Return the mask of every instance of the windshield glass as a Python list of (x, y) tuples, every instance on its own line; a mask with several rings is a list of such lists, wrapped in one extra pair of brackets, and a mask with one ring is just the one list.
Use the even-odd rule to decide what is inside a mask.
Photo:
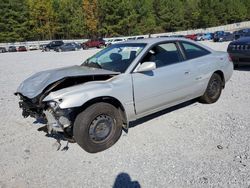
[(85, 61), (82, 65), (83, 66), (95, 67), (96, 68), (104, 69), (116, 72), (124, 73), (129, 66), (132, 62), (138, 55), (143, 49), (146, 45), (147, 44), (139, 43), (129, 43), (125, 44), (117, 44), (111, 45), (111, 46), (104, 49)]

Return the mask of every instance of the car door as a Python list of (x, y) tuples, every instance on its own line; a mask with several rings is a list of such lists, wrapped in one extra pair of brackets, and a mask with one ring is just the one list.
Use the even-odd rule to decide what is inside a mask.
[(210, 79), (211, 71), (212, 73), (213, 68), (211, 65), (211, 61), (213, 61), (209, 55), (211, 52), (195, 44), (184, 41), (180, 42), (182, 48), (184, 52), (186, 61), (189, 62), (189, 63), (191, 67), (190, 68), (192, 71), (192, 75), (191, 80), (193, 93), (194, 97), (196, 97), (203, 94), (205, 88), (206, 88), (208, 80)]
[(190, 89), (190, 83), (192, 75), (189, 62), (184, 62), (178, 46), (175, 42), (168, 42), (166, 43), (160, 44), (153, 47), (140, 62), (141, 63), (149, 61), (154, 61), (156, 64), (156, 69), (152, 71), (139, 73), (137, 72), (132, 73), (134, 92), (134, 97), (135, 107), (137, 115), (141, 114), (141, 115), (156, 111), (160, 109), (165, 106), (173, 104), (183, 100), (189, 96), (192, 91)]

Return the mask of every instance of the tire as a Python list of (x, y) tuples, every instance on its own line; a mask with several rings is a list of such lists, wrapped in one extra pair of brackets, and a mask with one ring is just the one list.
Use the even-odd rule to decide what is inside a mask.
[(208, 85), (204, 94), (204, 95), (199, 98), (200, 102), (204, 103), (209, 104), (215, 103), (220, 97), (223, 87), (223, 83), (221, 77), (216, 73), (214, 73), (211, 77), (209, 81)]
[(100, 46), (99, 44), (97, 48), (103, 48), (104, 45), (100, 44)]
[(90, 153), (95, 153), (100, 152), (107, 149), (116, 143), (120, 137), (122, 132), (122, 119), (117, 109), (112, 105), (104, 102), (100, 102), (92, 105), (87, 108), (76, 117), (74, 124), (73, 131), (73, 135), (76, 142), (86, 151)]
[(88, 48), (88, 46), (87, 45), (83, 45), (83, 49), (87, 50)]

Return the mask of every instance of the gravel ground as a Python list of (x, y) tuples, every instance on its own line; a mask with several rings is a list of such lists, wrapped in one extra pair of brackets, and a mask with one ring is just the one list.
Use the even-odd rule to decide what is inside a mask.
[[(245, 67), (235, 71), (231, 79), (227, 84), (218, 103), (210, 105), (201, 104), (195, 101), (191, 101), (140, 120), (134, 123), (128, 134), (123, 133), (119, 141), (111, 148), (103, 152), (95, 154), (88, 154), (76, 144), (69, 144), (68, 150), (62, 150), (66, 145), (66, 141), (62, 142), (61, 150), (57, 151), (56, 139), (46, 136), (45, 132), (40, 132), (36, 129), (42, 126), (30, 118), (24, 119), (18, 106), (18, 99), (13, 95), (20, 82), (37, 71), (76, 64), (80, 64), (85, 59), (98, 51), (94, 49), (85, 51), (58, 53), (52, 52), (44, 53), (37, 51), (32, 52), (0, 54), (0, 123), (0, 187), (56, 187), (144, 187), (241, 187), (250, 188), (250, 67)], [(206, 45), (217, 50), (225, 51), (228, 43), (222, 43), (202, 42)]]

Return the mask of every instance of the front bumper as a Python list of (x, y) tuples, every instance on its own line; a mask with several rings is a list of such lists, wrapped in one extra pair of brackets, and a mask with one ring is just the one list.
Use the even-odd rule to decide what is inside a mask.
[(19, 102), (19, 106), (22, 110), (22, 114), (24, 118), (31, 117), (35, 118), (37, 120), (47, 123), (47, 125), (48, 133), (57, 132), (64, 132), (65, 129), (71, 126), (73, 121), (72, 121), (74, 117), (72, 109), (62, 109), (57, 105), (53, 107), (52, 107), (48, 104), (42, 103), (44, 104), (37, 104), (35, 99), (30, 99), (19, 94), (21, 101)]
[(67, 109), (61, 110), (63, 109), (57, 109), (55, 110), (51, 108), (47, 108), (49, 109), (44, 110), (44, 113), (47, 120), (47, 125), (48, 133), (57, 132), (64, 132), (64, 130), (72, 125), (71, 114), (72, 110), (71, 109)]

